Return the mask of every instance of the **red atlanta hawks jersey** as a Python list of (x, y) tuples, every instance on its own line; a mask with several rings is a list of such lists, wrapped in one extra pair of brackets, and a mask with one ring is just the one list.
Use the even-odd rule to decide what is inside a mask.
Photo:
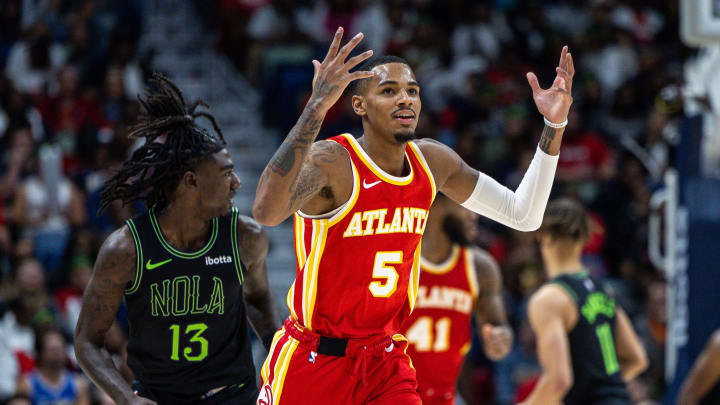
[(450, 255), (444, 263), (434, 264), (421, 258), (421, 274), (416, 305), (412, 314), (403, 325), (402, 332), (409, 341), (407, 353), (410, 357), (416, 370), (419, 387), (454, 387), (465, 355), (471, 345), (471, 317), (478, 290), (472, 250), (454, 244)]
[(297, 266), (296, 278), (287, 295), (287, 303), (292, 317), (306, 328), (322, 335), (343, 338), (362, 338), (396, 333), (413, 308), (417, 292), (419, 270), (420, 242), (429, 209), (435, 196), (436, 188), (427, 164), (419, 148), (411, 141), (405, 147), (407, 175), (403, 177), (389, 175), (373, 162), (352, 135), (344, 134), (330, 139), (344, 147), (350, 155), (353, 174), (353, 190), (350, 200), (336, 210), (321, 216), (306, 215), (299, 211), (295, 215), (294, 229)]

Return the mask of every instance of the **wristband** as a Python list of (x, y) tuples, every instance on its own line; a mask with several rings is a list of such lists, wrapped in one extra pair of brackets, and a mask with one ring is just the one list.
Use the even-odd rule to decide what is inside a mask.
[(554, 123), (548, 120), (547, 118), (543, 117), (545, 125), (549, 127), (557, 129), (562, 128), (564, 128), (568, 123), (567, 117), (563, 122), (559, 123)]

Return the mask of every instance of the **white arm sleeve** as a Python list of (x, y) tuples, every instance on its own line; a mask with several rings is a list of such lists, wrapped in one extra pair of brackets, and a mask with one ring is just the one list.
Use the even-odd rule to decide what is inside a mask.
[(470, 197), (460, 205), (474, 212), (487, 217), (514, 229), (527, 232), (536, 230), (540, 227), (553, 183), (559, 155), (552, 156), (545, 153), (538, 148), (517, 190), (513, 192), (490, 177), (483, 173), (479, 173), (478, 181)]

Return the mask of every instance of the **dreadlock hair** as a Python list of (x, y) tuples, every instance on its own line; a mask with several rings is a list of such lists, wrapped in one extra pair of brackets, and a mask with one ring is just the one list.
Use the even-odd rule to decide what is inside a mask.
[[(391, 63), (401, 63), (409, 66), (409, 63), (404, 59), (400, 57), (391, 55), (385, 55), (381, 56), (373, 57), (367, 60), (357, 67), (356, 71), (371, 71), (374, 67)], [(370, 82), (371, 78), (363, 78), (351, 82), (350, 87), (351, 94), (358, 94), (364, 92), (366, 84)]]
[[(144, 110), (139, 117), (138, 123), (129, 129), (129, 137), (134, 138), (145, 138), (145, 143), (133, 153), (131, 157), (123, 162), (121, 167), (105, 184), (101, 193), (100, 212), (116, 199), (122, 200), (123, 205), (142, 200), (148, 207), (156, 206), (160, 209), (165, 207), (185, 172), (194, 170), (202, 160), (223, 149), (226, 145), (223, 135), (214, 118), (210, 113), (202, 111), (196, 112), (198, 106), (209, 108), (207, 104), (199, 100), (188, 105), (178, 87), (162, 74), (154, 73), (149, 81), (155, 85), (155, 91), (146, 90), (144, 98), (138, 95), (139, 102)], [(197, 117), (203, 117), (209, 120), (218, 136), (213, 136), (194, 122)]]

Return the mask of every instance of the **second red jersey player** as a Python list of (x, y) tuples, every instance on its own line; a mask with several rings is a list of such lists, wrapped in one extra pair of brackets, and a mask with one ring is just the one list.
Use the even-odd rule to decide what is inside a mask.
[[(424, 405), (450, 405), (455, 403), (456, 387), (465, 354), (471, 348), (471, 317), (475, 316), (479, 324), (503, 325), (507, 322), (500, 294), (501, 279), (497, 265), (488, 254), (469, 245), (474, 236), (476, 215), (440, 195), (431, 210), (423, 242), (420, 265), (421, 277), (414, 311), (406, 321), (402, 329), (409, 342), (408, 351), (417, 372), (418, 390)], [(482, 334), (487, 355), (495, 360), (505, 356), (511, 348), (512, 336), (509, 328), (484, 325), (486, 331)], [(476, 403), (468, 392), (464, 394), (467, 403)]]

